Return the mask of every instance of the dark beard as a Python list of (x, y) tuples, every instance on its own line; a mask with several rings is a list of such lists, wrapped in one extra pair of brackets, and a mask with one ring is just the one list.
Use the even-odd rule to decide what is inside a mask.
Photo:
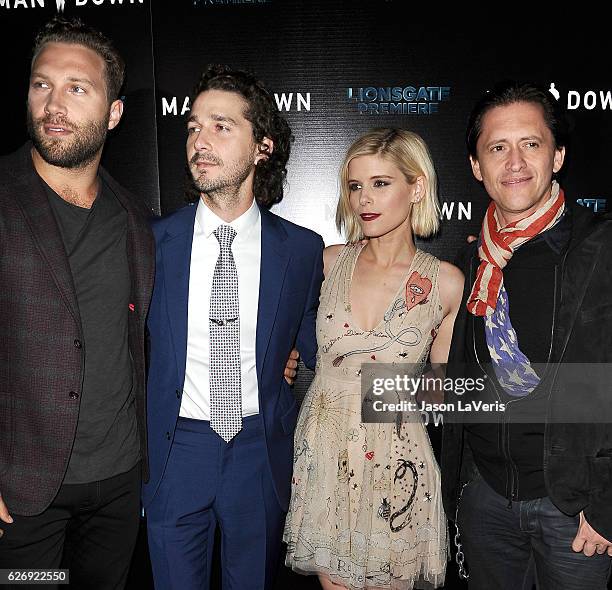
[[(205, 174), (195, 176), (192, 168), (190, 167), (193, 189), (199, 193), (203, 193), (216, 205), (237, 203), (238, 197), (238, 192), (250, 174), (254, 165), (250, 159), (246, 159), (235, 163), (233, 168), (228, 169), (225, 174), (212, 180), (207, 178)], [(209, 161), (219, 165), (223, 164), (221, 160), (215, 156), (210, 156)], [(200, 155), (196, 153), (192, 158), (190, 164), (193, 165)]]
[[(102, 120), (89, 122), (79, 126), (65, 118), (54, 118), (50, 115), (34, 120), (30, 109), (28, 109), (27, 118), (27, 127), (29, 135), (35, 148), (40, 155), (48, 164), (63, 168), (82, 168), (94, 160), (103, 146), (106, 138), (109, 116)], [(68, 127), (72, 130), (71, 138), (50, 138), (45, 136), (41, 127), (45, 124), (55, 124)]]

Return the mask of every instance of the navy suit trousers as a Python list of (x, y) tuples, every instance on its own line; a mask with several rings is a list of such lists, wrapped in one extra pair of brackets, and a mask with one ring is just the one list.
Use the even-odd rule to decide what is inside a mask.
[(221, 565), (223, 590), (264, 590), (272, 587), (280, 550), (285, 515), (277, 499), (268, 463), (265, 439), (261, 415), (243, 418), (243, 429), (228, 444), (212, 429), (208, 421), (179, 418), (166, 470), (158, 491), (147, 509), (148, 535), (155, 587), (159, 590), (201, 590), (210, 586), (211, 562), (216, 526), (221, 527)]

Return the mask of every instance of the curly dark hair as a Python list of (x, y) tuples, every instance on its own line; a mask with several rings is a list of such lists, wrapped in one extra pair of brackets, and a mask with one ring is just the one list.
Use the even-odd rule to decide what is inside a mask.
[[(247, 102), (248, 106), (244, 116), (252, 124), (254, 141), (258, 144), (266, 137), (273, 141), (273, 152), (258, 162), (255, 170), (253, 191), (257, 204), (268, 208), (283, 199), (283, 187), (287, 172), (286, 166), (290, 155), (290, 148), (293, 137), (289, 124), (280, 114), (274, 100), (261, 81), (246, 71), (232, 69), (224, 65), (210, 65), (201, 76), (193, 91), (190, 104), (202, 93), (208, 90), (220, 90), (238, 93)], [(193, 185), (191, 174), (187, 168), (186, 198), (188, 202), (196, 202), (200, 195)]]
[(105, 61), (105, 72), (106, 90), (109, 103), (117, 99), (125, 78), (125, 63), (110, 39), (95, 29), (85, 24), (78, 18), (67, 19), (62, 17), (56, 16), (44, 25), (35, 38), (33, 50), (32, 65), (46, 44), (51, 42), (81, 45), (97, 53)]
[(559, 104), (544, 86), (513, 81), (504, 81), (499, 83), (491, 90), (486, 91), (477, 102), (470, 115), (466, 133), (466, 142), (469, 155), (476, 159), (477, 155), (477, 143), (482, 131), (482, 120), (485, 114), (493, 108), (523, 102), (537, 104), (542, 108), (545, 122), (553, 136), (557, 149), (567, 146), (569, 135), (569, 125), (564, 112)]

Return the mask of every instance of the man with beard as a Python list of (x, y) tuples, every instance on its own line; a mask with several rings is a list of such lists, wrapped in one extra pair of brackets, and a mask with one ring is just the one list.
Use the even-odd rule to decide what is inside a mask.
[(151, 339), (148, 408), (150, 479), (143, 491), (155, 585), (160, 588), (209, 588), (214, 533), (218, 524), (222, 536), (221, 565), (224, 589), (270, 589), (279, 555), (284, 518), (288, 507), (297, 403), (283, 377), (284, 364), (294, 344), (299, 349), (307, 366), (314, 367), (316, 352), (315, 321), (322, 276), (322, 240), (318, 235), (270, 213), (267, 208), (281, 199), (292, 133), (269, 94), (252, 75), (217, 65), (205, 71), (195, 89), (187, 129), (187, 158), (194, 202), (153, 224), (157, 248), (156, 280), (148, 323)]
[(0, 540), (0, 568), (69, 568), (72, 587), (109, 589), (123, 587), (138, 532), (141, 467), (146, 472), (146, 436), (144, 414), (144, 324), (153, 283), (154, 243), (146, 218), (148, 212), (99, 166), (107, 131), (118, 126), (124, 106), (117, 97), (124, 78), (124, 62), (106, 37), (77, 20), (58, 19), (49, 22), (36, 39), (31, 66), (27, 119), (31, 142), (0, 161), (0, 457), (0, 516), (3, 534)]

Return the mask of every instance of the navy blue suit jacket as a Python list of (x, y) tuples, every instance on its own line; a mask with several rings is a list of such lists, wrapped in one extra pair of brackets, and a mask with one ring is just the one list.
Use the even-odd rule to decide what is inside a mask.
[[(269, 466), (279, 502), (284, 511), (288, 509), (293, 452), (293, 433), (297, 418), (298, 406), (292, 392), (283, 375), (288, 356), (294, 346), (300, 351), (302, 360), (309, 368), (314, 368), (316, 357), (316, 317), (323, 274), (323, 241), (319, 235), (261, 209), (261, 265), (256, 340), (256, 364), (259, 393), (259, 407), (265, 430)], [(148, 380), (147, 419), (148, 425), (150, 478), (143, 491), (143, 503), (145, 508), (153, 498), (163, 477), (178, 418), (185, 375), (188, 321), (189, 271), (196, 205), (190, 205), (152, 223), (156, 242), (156, 272), (154, 290), (148, 318), (150, 338), (150, 366)]]

